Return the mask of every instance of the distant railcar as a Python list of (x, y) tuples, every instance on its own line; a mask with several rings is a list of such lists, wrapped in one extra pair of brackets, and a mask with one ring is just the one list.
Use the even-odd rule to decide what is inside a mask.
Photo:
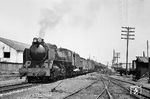
[(81, 61), (83, 68), (84, 71), (88, 71), (88, 63), (86, 59), (82, 58), (81, 57)]
[(59, 64), (61, 64), (61, 66), (64, 66), (66, 70), (66, 75), (67, 77), (73, 75), (73, 71), (76, 67), (74, 63), (74, 59), (75, 61), (74, 57), (75, 59), (74, 55), (75, 54), (71, 51), (65, 48), (61, 48), (57, 49), (56, 53), (56, 57), (54, 61)]

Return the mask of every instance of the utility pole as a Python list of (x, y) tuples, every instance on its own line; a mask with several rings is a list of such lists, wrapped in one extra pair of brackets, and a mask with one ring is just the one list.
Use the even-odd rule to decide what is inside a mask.
[(113, 69), (114, 68), (115, 56), (115, 50), (113, 48), (113, 55), (112, 64)]
[(148, 65), (149, 74), (149, 78), (148, 83), (150, 83), (150, 64), (149, 51), (149, 43), (147, 39), (147, 53)]
[(147, 58), (149, 58), (149, 43), (147, 39)]
[[(122, 27), (122, 29), (126, 29), (121, 31), (121, 32), (125, 32), (127, 34), (121, 34), (121, 36), (125, 36), (120, 38), (122, 39), (126, 39), (127, 40), (127, 44), (126, 55), (126, 74), (127, 76), (128, 64), (128, 52), (129, 40), (134, 40), (133, 36), (136, 36), (133, 34), (129, 34), (132, 33), (136, 32), (131, 30), (136, 28), (130, 27)], [(131, 37), (132, 35), (132, 39)]]

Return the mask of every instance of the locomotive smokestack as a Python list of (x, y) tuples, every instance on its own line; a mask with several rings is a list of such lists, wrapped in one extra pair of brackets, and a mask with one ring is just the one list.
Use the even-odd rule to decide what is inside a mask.
[(35, 38), (37, 37), (33, 38), (33, 43), (40, 43), (44, 42), (44, 39), (39, 37), (40, 38)]

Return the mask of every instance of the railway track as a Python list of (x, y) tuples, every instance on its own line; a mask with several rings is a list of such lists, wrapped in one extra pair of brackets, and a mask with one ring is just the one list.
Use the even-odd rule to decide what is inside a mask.
[[(108, 89), (109, 83), (111, 82), (108, 82), (104, 81), (104, 80), (101, 76), (98, 80), (90, 84), (90, 85), (80, 89), (81, 90), (75, 91), (77, 92), (72, 93), (69, 95), (63, 98), (64, 99), (75, 99), (73, 98), (77, 96), (80, 97), (79, 99), (82, 97), (83, 94), (84, 96), (87, 95), (91, 95), (94, 97), (83, 97), (83, 99), (89, 98), (90, 99), (90, 98), (95, 99), (103, 99), (101, 98), (108, 99), (113, 99), (113, 98)], [(96, 92), (92, 92), (89, 90), (94, 89), (95, 91)], [(96, 88), (98, 89), (95, 89)]]
[[(95, 82), (90, 84), (90, 85), (80, 89), (80, 90), (77, 91), (70, 94), (63, 98), (64, 99), (72, 99), (76, 98), (81, 99), (136, 99), (138, 98), (130, 94), (130, 92), (117, 82), (113, 80), (108, 77), (104, 77), (102, 76), (98, 79), (100, 80), (95, 81)], [(95, 90), (93, 91), (95, 92), (91, 92), (91, 89)], [(94, 88), (99, 88), (99, 90), (98, 90)]]
[(121, 98), (126, 99), (138, 99), (139, 97), (134, 96), (136, 95), (130, 94), (130, 90), (129, 90), (120, 83), (111, 79), (107, 76), (108, 77), (103, 77), (104, 80), (110, 82), (108, 88), (109, 91), (112, 97), (112, 99), (121, 99), (119, 98), (123, 99)]
[[(131, 86), (131, 84), (121, 83), (123, 82), (110, 78), (109, 76), (101, 75), (101, 74), (96, 76), (96, 79), (91, 79), (93, 80), (92, 84), (90, 81), (87, 86), (83, 86), (85, 81), (83, 82), (81, 87), (77, 87), (77, 90), (76, 88), (72, 90), (70, 88), (74, 87), (76, 86), (68, 87), (67, 87), (66, 83), (70, 82), (70, 80), (64, 81), (63, 80), (59, 82), (49, 86), (49, 88), (45, 87), (47, 91), (46, 92), (41, 89), (40, 89), (39, 93), (37, 90), (37, 94), (41, 94), (43, 98), (44, 97), (51, 98), (55, 97), (56, 98), (60, 97), (62, 99), (141, 99), (141, 97), (134, 95), (130, 94), (130, 91), (129, 86)], [(24, 90), (23, 91), (27, 89), (27, 90), (32, 87), (35, 86), (39, 85), (40, 84), (35, 84), (21, 83), (23, 84), (12, 85), (1, 87), (0, 88), (0, 97), (4, 94), (9, 95), (6, 93), (13, 92), (23, 92), (20, 90)], [(82, 79), (78, 79), (77, 77), (76, 81), (82, 82), (78, 80), (83, 80)], [(30, 97), (34, 97), (31, 95), (27, 96)], [(146, 99), (150, 99), (148, 98), (143, 98)], [(57, 94), (58, 96), (55, 95)], [(77, 85), (76, 83), (75, 85)], [(36, 97), (38, 97), (37, 95)], [(35, 94), (36, 96), (36, 93)]]
[(4, 81), (8, 80), (15, 79), (19, 78), (19, 76), (5, 76), (1, 75), (0, 80), (0, 81)]
[(3, 86), (0, 87), (0, 96), (6, 95), (10, 93), (14, 93), (13, 92), (21, 90), (26, 88), (30, 88), (38, 85), (39, 84), (31, 84), (24, 82), (23, 83), (15, 84), (11, 85)]
[(71, 97), (76, 94), (77, 94), (83, 90), (88, 88), (92, 86), (93, 84), (98, 82), (98, 80), (94, 82), (83, 88), (79, 89), (79, 90), (72, 93), (64, 97), (63, 99), (67, 99)]
[[(106, 99), (107, 98), (107, 99), (113, 99), (112, 95), (110, 94), (110, 92), (108, 88), (109, 87), (110, 81), (106, 82), (104, 81), (104, 78), (101, 76), (101, 80), (104, 86), (104, 88), (103, 91), (96, 97), (96, 99), (101, 99), (101, 96), (104, 95)], [(105, 95), (107, 95), (107, 97)], [(105, 93), (105, 94), (104, 94)]]
[(113, 80), (110, 80), (114, 83), (119, 84), (117, 85), (123, 88), (129, 92), (131, 92), (131, 88), (130, 90), (131, 86), (135, 86), (136, 88), (136, 86), (140, 88), (140, 91), (137, 91), (136, 94), (131, 94), (134, 96), (140, 99), (142, 98), (146, 99), (150, 99), (150, 95), (149, 92), (150, 94), (150, 89), (138, 84), (133, 83), (131, 82), (118, 79), (117, 79), (110, 77), (109, 78)]

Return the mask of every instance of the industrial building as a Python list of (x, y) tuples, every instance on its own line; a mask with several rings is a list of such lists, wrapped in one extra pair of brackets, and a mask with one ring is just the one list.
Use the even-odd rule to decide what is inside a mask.
[(12, 40), (0, 37), (0, 72), (12, 71), (16, 71), (22, 66), (23, 60), (23, 53), (24, 49), (29, 47), (29, 45), (27, 44)]
[(136, 70), (138, 73), (136, 75), (137, 78), (135, 79), (139, 79), (143, 77), (148, 76), (149, 71), (148, 70), (148, 58), (146, 57), (140, 56), (142, 57), (138, 56), (137, 55), (136, 60), (134, 60), (133, 64), (134, 62), (133, 66)]

